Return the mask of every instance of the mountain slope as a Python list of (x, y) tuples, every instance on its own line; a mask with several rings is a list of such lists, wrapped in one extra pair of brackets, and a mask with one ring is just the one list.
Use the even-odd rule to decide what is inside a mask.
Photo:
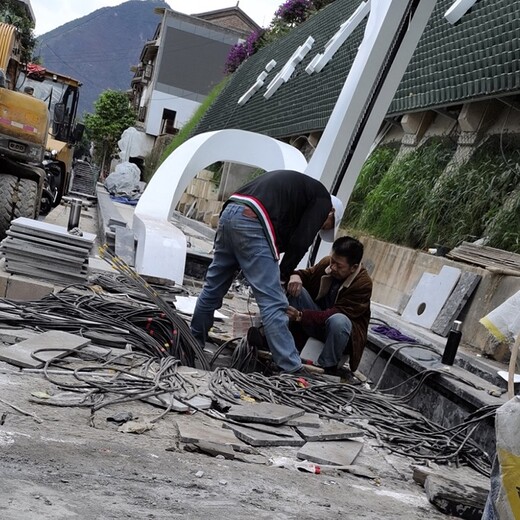
[(88, 15), (63, 25), (39, 37), (34, 54), (41, 56), (42, 64), (49, 69), (77, 78), (83, 83), (78, 114), (93, 111), (93, 104), (101, 92), (107, 89), (128, 90), (133, 76), (130, 67), (137, 64), (144, 43), (152, 38), (161, 18), (153, 12), (155, 7), (169, 7), (163, 0), (131, 0), (118, 6), (102, 8)]

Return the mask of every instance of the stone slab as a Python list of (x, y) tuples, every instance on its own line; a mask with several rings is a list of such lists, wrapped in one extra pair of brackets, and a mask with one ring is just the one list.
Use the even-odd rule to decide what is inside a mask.
[(489, 492), (489, 488), (476, 485), (463, 484), (457, 481), (446, 479), (438, 475), (431, 475), (426, 478), (425, 485), (425, 489), (426, 495), (429, 501), (445, 514), (469, 520), (482, 520), (484, 509)]
[[(22, 263), (18, 262), (13, 263), (9, 262), (6, 267), (6, 269), (14, 274), (18, 274), (33, 278), (34, 277), (56, 282), (60, 283), (71, 282), (82, 282), (87, 278), (88, 271), (83, 272), (76, 274), (57, 273), (46, 269), (42, 269), (32, 266), (28, 266)], [(31, 300), (36, 298), (32, 297), (27, 299)], [(9, 294), (9, 287), (11, 283), (9, 281), (8, 292)], [(8, 299), (12, 296), (7, 295)]]
[(245, 444), (235, 436), (231, 430), (222, 428), (218, 423), (214, 424), (204, 421), (195, 420), (192, 416), (183, 421), (179, 420), (177, 422), (181, 442), (186, 443), (197, 443), (201, 441), (228, 445), (239, 450), (244, 448)]
[(23, 242), (15, 242), (6, 238), (2, 245), (2, 251), (5, 255), (9, 255), (12, 253), (30, 258), (39, 257), (62, 260), (71, 263), (83, 263), (88, 255), (88, 250), (85, 250), (81, 253), (72, 253), (67, 250), (63, 250), (58, 247), (53, 248), (34, 245)]
[(300, 460), (306, 460), (320, 464), (343, 466), (348, 466), (352, 464), (359, 454), (363, 446), (361, 442), (345, 440), (345, 441), (308, 442), (298, 451), (297, 456)]
[(34, 236), (47, 238), (51, 237), (55, 239), (56, 241), (71, 244), (82, 244), (91, 246), (94, 242), (96, 235), (91, 233), (84, 232), (82, 236), (68, 234), (67, 228), (42, 221), (35, 220), (23, 217), (19, 217), (11, 222), (11, 229), (12, 229), (21, 233), (29, 234)]
[[(8, 236), (24, 242), (36, 246), (40, 245), (53, 247), (57, 247), (57, 243), (53, 239), (36, 236), (28, 235), (15, 229), (9, 229), (6, 233)], [(88, 254), (91, 248), (89, 243), (73, 245), (75, 244), (58, 243), (60, 250), (67, 251), (73, 254), (85, 254), (85, 250)]]
[(130, 266), (134, 266), (135, 254), (135, 243), (134, 234), (132, 230), (126, 227), (122, 227), (118, 226), (115, 231), (115, 252), (116, 256), (123, 260), (127, 264)]
[[(48, 360), (61, 358), (67, 356), (74, 350), (90, 343), (90, 340), (79, 336), (60, 331), (49, 331), (23, 341), (6, 347), (0, 348), (0, 360), (24, 368), (42, 368)], [(30, 355), (37, 350), (46, 348), (61, 349), (58, 351), (43, 351), (35, 354), (41, 361), (35, 359)]]
[(443, 266), (440, 272), (436, 275), (429, 273), (424, 273), (412, 294), (402, 314), (402, 318), (409, 322), (430, 329), (457, 283), (461, 273), (460, 269), (448, 266)]
[(318, 414), (312, 413), (304, 413), (304, 415), (290, 420), (285, 423), (286, 426), (297, 427), (302, 426), (300, 427), (313, 428), (320, 428), (324, 422), (320, 418)]
[(79, 248), (74, 246), (70, 246), (66, 244), (57, 244), (47, 241), (47, 243), (35, 243), (30, 240), (15, 238), (17, 237), (7, 237), (5, 241), (2, 244), (2, 249), (7, 251), (11, 249), (15, 250), (24, 251), (31, 253), (41, 253), (49, 256), (53, 254), (58, 254), (66, 256), (68, 258), (80, 258), (84, 259), (89, 254), (90, 248)]
[(457, 284), (432, 326), (431, 331), (444, 337), (448, 335), (450, 329), (481, 280), (481, 276), (475, 273), (469, 272), (463, 272)]
[(363, 436), (364, 432), (356, 428), (347, 425), (338, 421), (329, 421), (323, 423), (322, 427), (318, 428), (310, 428), (301, 426), (297, 427), (297, 431), (301, 434), (306, 441), (321, 441), (344, 440)]
[(31, 280), (23, 279), (13, 274), (9, 279), (6, 292), (6, 298), (17, 301), (33, 301), (38, 300), (54, 292), (54, 286), (48, 283)]
[[(25, 340), (33, 337), (40, 334), (30, 329), (20, 328), (19, 329), (13, 328), (2, 328), (0, 331), (0, 342), (11, 345)], [(0, 314), (0, 320), (1, 318), (1, 312)]]
[(250, 424), (250, 426), (259, 427), (262, 431), (248, 427), (247, 425), (241, 426), (235, 424), (225, 423), (223, 428), (228, 428), (233, 431), (237, 438), (252, 446), (258, 447), (259, 446), (302, 446), (305, 442), (292, 428), (283, 426), (271, 427), (267, 425)]
[(312, 338), (308, 338), (302, 351), (300, 357), (304, 360), (308, 360), (317, 365), (318, 359), (322, 352), (324, 347), (324, 343), (318, 339)]
[(280, 425), (290, 420), (304, 415), (304, 410), (283, 405), (262, 402), (260, 403), (255, 403), (234, 407), (226, 414), (226, 417), (236, 421)]

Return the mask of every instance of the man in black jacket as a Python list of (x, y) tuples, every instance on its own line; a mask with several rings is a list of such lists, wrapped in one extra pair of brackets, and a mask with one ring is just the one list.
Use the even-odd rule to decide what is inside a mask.
[[(266, 173), (243, 186), (227, 200), (221, 213), (215, 241), (214, 258), (207, 272), (205, 285), (198, 299), (191, 325), (192, 334), (203, 344), (212, 325), (214, 311), (220, 307), (237, 271), (241, 269), (252, 290), (260, 311), (266, 338), (275, 362), (283, 372), (296, 372), (302, 368), (301, 360), (288, 327), (287, 307), (288, 303), (283, 287), (319, 232), (323, 240), (333, 243), (335, 230), (342, 216), (343, 208), (339, 199), (330, 195), (321, 182), (299, 172), (287, 170), (279, 170)], [(285, 253), (282, 260), (278, 263), (281, 253)]]

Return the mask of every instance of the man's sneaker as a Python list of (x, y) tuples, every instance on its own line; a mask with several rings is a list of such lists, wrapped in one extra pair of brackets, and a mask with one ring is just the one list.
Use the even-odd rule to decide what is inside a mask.
[(262, 328), (252, 326), (248, 329), (246, 337), (247, 337), (247, 341), (250, 346), (254, 347), (259, 350), (269, 351), (269, 349), (266, 338), (262, 333)]
[(335, 376), (340, 378), (342, 382), (350, 384), (359, 384), (360, 382), (354, 375), (350, 370), (344, 367), (339, 367), (333, 366), (335, 367), (327, 367), (323, 369), (325, 375)]

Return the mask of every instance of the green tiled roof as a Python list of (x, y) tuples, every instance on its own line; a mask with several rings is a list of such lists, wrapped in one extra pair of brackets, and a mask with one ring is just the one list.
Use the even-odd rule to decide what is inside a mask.
[[(304, 70), (308, 64), (360, 4), (360, 0), (336, 0), (282, 39), (263, 49), (246, 61), (234, 74), (227, 86), (197, 127), (197, 133), (228, 128), (237, 128), (261, 133), (280, 138), (321, 130), (325, 127), (362, 39), (365, 23), (357, 28), (322, 71), (309, 76)], [(442, 107), (488, 96), (500, 96), (520, 92), (520, 0), (480, 0), (460, 22), (453, 26), (444, 19), (444, 14), (455, 0), (439, 0), (401, 82), (388, 114), (393, 115), (425, 109)], [(297, 68), (289, 82), (285, 84), (267, 101), (263, 96), (267, 86), (298, 46), (304, 43), (309, 35), (315, 39), (314, 46)], [(271, 58), (278, 62), (267, 78), (263, 87), (242, 107), (237, 104), (238, 100), (252, 85)]]

